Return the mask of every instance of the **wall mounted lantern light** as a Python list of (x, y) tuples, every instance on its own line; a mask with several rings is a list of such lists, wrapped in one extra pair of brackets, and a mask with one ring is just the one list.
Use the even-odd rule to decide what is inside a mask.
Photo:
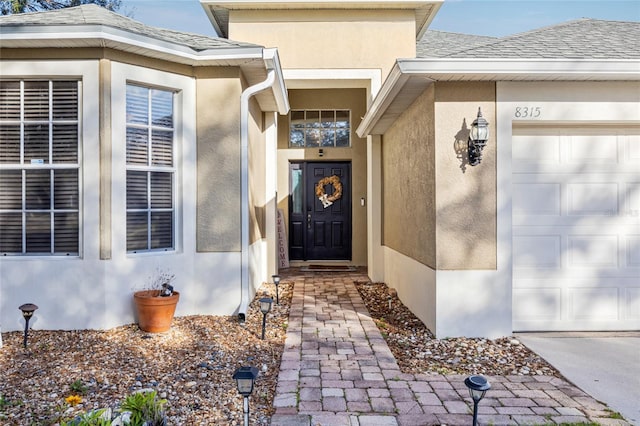
[(469, 165), (474, 166), (480, 164), (482, 157), (482, 151), (489, 137), (489, 123), (483, 118), (480, 107), (478, 110), (477, 118), (476, 118), (471, 125), (468, 141), (468, 149)]
[(23, 318), (25, 319), (24, 340), (23, 339), (24, 348), (27, 348), (28, 330), (30, 320), (34, 313), (34, 311), (38, 309), (37, 305), (31, 303), (27, 303), (20, 306), (19, 308), (22, 312)]
[(236, 381), (238, 391), (244, 398), (243, 415), (244, 413), (244, 425), (249, 426), (249, 403), (248, 399), (253, 390), (255, 380), (258, 375), (258, 368), (251, 366), (242, 366), (236, 370), (232, 378)]
[(464, 382), (468, 389), (471, 397), (474, 403), (473, 418), (473, 426), (477, 426), (478, 404), (485, 394), (491, 387), (489, 383), (484, 376), (477, 375), (473, 375), (466, 378)]

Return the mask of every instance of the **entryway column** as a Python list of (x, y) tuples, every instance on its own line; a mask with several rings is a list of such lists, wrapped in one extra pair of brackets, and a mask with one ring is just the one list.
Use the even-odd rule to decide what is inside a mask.
[(368, 274), (370, 279), (375, 282), (384, 281), (384, 252), (382, 244), (382, 173), (382, 140), (379, 135), (367, 136), (367, 199), (367, 228), (368, 242), (367, 246), (368, 264)]

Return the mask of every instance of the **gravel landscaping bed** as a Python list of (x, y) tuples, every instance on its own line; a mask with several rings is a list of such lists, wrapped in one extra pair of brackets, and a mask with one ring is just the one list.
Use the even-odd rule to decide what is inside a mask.
[(461, 338), (435, 339), (433, 335), (426, 327), (407, 307), (402, 304), (393, 291), (383, 283), (357, 282), (356, 286), (375, 322), (397, 360), (402, 372), (416, 374), (422, 373), (449, 374), (519, 375), (542, 375), (562, 377), (557, 371), (543, 359), (512, 337), (506, 337), (494, 340), (475, 338)]
[[(280, 283), (280, 305), (275, 305), (275, 287), (271, 284), (262, 285), (250, 307), (245, 325), (241, 326), (235, 316), (198, 316), (176, 317), (169, 332), (153, 334), (144, 333), (134, 324), (103, 331), (30, 331), (28, 350), (23, 349), (23, 332), (3, 333), (4, 346), (0, 350), (0, 425), (52, 425), (61, 420), (69, 420), (79, 413), (95, 409), (117, 406), (124, 397), (137, 390), (151, 388), (166, 400), (169, 425), (242, 425), (243, 401), (231, 376), (240, 365), (253, 365), (261, 371), (250, 401), (251, 425), (267, 425), (273, 412), (272, 405), (284, 341), (293, 284)], [(274, 298), (273, 310), (268, 314), (265, 340), (261, 340), (262, 315), (257, 301), (266, 291)], [(72, 407), (64, 399), (75, 393), (81, 394), (82, 402)]]
[[(109, 407), (116, 408), (125, 396), (142, 389), (155, 389), (166, 401), (169, 425), (242, 425), (242, 398), (238, 395), (232, 375), (240, 365), (252, 365), (261, 370), (250, 403), (252, 425), (268, 425), (273, 411), (273, 401), (286, 331), (294, 277), (291, 272), (279, 285), (280, 305), (275, 304), (268, 315), (265, 341), (261, 339), (262, 316), (257, 300), (266, 293), (275, 299), (275, 286), (265, 283), (250, 306), (246, 323), (241, 326), (235, 316), (198, 316), (176, 317), (169, 333), (145, 334), (134, 324), (103, 331), (30, 331), (28, 350), (22, 347), (23, 332), (3, 333), (4, 346), (0, 350), (0, 425), (52, 425), (90, 410)], [(513, 338), (493, 339), (434, 339), (432, 334), (389, 290), (385, 284), (358, 282), (357, 286), (374, 320), (385, 337), (403, 372), (411, 373), (508, 375), (516, 374), (560, 375), (547, 363)], [(79, 404), (72, 406), (64, 400), (73, 393), (82, 397)]]

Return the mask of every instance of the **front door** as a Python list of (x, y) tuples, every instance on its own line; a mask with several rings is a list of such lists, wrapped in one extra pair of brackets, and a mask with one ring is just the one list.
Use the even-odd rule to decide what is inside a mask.
[(290, 164), (290, 173), (289, 234), (290, 260), (351, 260), (351, 162), (301, 162)]

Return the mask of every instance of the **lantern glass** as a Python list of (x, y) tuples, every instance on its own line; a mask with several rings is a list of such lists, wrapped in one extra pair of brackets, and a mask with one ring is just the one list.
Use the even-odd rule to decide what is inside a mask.
[(279, 284), (281, 279), (279, 275), (273, 275), (272, 278), (275, 285), (278, 285)]
[(491, 387), (488, 381), (482, 376), (478, 375), (474, 375), (465, 379), (465, 385), (468, 387), (470, 395), (474, 402), (479, 402), (485, 395), (486, 391), (490, 389)]
[(33, 315), (34, 311), (38, 309), (37, 305), (31, 303), (27, 303), (20, 306), (19, 308), (22, 312), (24, 318), (31, 318)]
[(247, 397), (253, 392), (254, 382), (258, 374), (257, 368), (248, 366), (242, 366), (236, 370), (232, 378), (236, 381), (238, 392), (243, 396)]
[(237, 383), (238, 392), (242, 395), (247, 396), (251, 394), (253, 390), (254, 382), (255, 381), (251, 378), (246, 378), (242, 379), (236, 379)]
[(260, 311), (264, 314), (270, 312), (272, 303), (272, 299), (270, 298), (262, 298), (259, 300), (260, 306)]
[(470, 139), (474, 141), (487, 141), (489, 136), (489, 132), (488, 123), (482, 116), (481, 111), (479, 107), (477, 118), (473, 122), (470, 129)]
[(473, 389), (469, 389), (469, 392), (471, 397), (473, 401), (478, 402), (485, 396), (486, 391), (475, 390)]

